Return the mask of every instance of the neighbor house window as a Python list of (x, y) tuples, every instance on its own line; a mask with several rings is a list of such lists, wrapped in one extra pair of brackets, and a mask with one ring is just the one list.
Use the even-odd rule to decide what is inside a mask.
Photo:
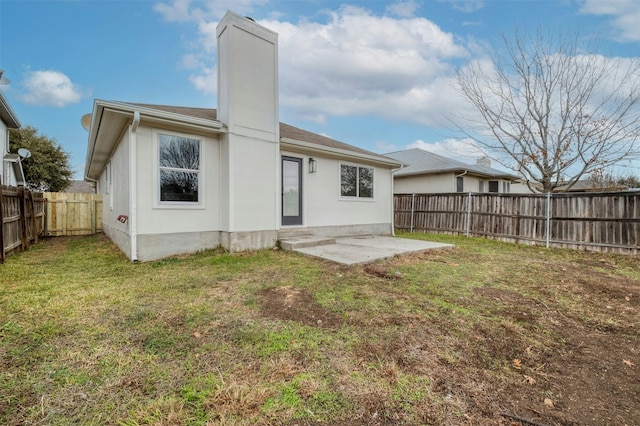
[(503, 193), (510, 193), (510, 182), (503, 181)]
[(199, 193), (201, 170), (201, 144), (200, 140), (175, 135), (159, 134), (158, 146), (159, 158), (160, 202), (200, 203)]
[(484, 180), (480, 180), (479, 183), (479, 191), (480, 193), (484, 192)]
[(498, 193), (499, 191), (499, 181), (489, 181), (488, 184), (488, 192), (493, 193)]
[(341, 165), (341, 196), (346, 197), (369, 198), (373, 198), (373, 188), (374, 168), (346, 165)]
[(462, 176), (457, 176), (456, 179), (456, 192), (458, 192), (460, 193), (464, 191), (464, 180)]

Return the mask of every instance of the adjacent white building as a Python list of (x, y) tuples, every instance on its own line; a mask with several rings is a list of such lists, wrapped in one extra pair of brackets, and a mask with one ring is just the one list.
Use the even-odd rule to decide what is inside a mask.
[(103, 194), (103, 230), (133, 260), (149, 260), (221, 246), (232, 251), (273, 247), (282, 234), (311, 233), (324, 236), (372, 234), (387, 235), (393, 233), (393, 170), (401, 167), (398, 161), (282, 123), (278, 112), (278, 51), (277, 34), (247, 18), (229, 12), (218, 25), (218, 109), (209, 109), (95, 100), (91, 116), (85, 175), (97, 184), (97, 191)]
[(17, 153), (9, 153), (9, 129), (19, 129), (21, 125), (16, 115), (0, 90), (0, 158), (2, 158), (2, 168), (0, 176), (2, 185), (13, 186), (25, 185), (24, 175), (20, 158)]

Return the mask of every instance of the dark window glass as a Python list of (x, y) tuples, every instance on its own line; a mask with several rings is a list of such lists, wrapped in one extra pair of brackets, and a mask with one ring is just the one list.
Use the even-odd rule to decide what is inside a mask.
[(350, 196), (354, 197), (357, 196), (357, 167), (345, 165), (341, 165), (341, 196)]
[(373, 169), (371, 168), (359, 167), (359, 197), (368, 198), (373, 198)]
[(341, 196), (348, 197), (373, 198), (374, 186), (373, 187), (374, 173), (374, 168), (361, 167), (346, 165), (341, 165)]
[(499, 182), (497, 181), (489, 181), (489, 183), (488, 188), (489, 192), (498, 193), (499, 191)]
[(195, 203), (199, 202), (200, 154), (200, 141), (184, 137), (159, 134), (160, 202), (186, 202)]
[(458, 176), (457, 178), (456, 176), (456, 191), (459, 192), (463, 192), (464, 190), (464, 180), (462, 176)]

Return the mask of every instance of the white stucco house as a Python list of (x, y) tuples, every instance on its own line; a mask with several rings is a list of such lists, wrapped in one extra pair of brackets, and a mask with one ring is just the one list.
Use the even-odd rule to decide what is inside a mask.
[(278, 51), (277, 34), (247, 18), (228, 12), (218, 25), (218, 109), (210, 109), (95, 100), (90, 122), (85, 174), (103, 196), (103, 230), (134, 261), (144, 261), (221, 246), (231, 251), (274, 247), (283, 235), (308, 234), (331, 236), (370, 234), (387, 235), (393, 233), (393, 170), (401, 166), (398, 161), (279, 122), (278, 101)]
[(2, 158), (2, 168), (0, 176), (2, 185), (13, 186), (21, 186), (25, 184), (25, 180), (20, 157), (15, 153), (9, 153), (9, 129), (19, 129), (21, 126), (20, 122), (1, 91), (0, 92), (0, 158)]
[(490, 167), (491, 163), (487, 158), (478, 159), (477, 164), (469, 164), (420, 149), (416, 148), (384, 154), (388, 157), (405, 164), (403, 168), (394, 172), (394, 194), (421, 193), (488, 192), (494, 193), (531, 192), (520, 181), (517, 176)]

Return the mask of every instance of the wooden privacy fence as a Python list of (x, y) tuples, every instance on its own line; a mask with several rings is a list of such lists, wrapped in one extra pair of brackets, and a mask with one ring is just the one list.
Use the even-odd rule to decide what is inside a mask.
[(101, 194), (73, 193), (53, 193), (47, 192), (43, 194), (47, 201), (46, 236), (60, 236), (91, 235), (102, 230), (102, 201)]
[(434, 194), (399, 194), (394, 196), (394, 221), (396, 229), (439, 233), (462, 234), (469, 236), (479, 236), (527, 244), (544, 244), (548, 246), (614, 252), (637, 255), (640, 243), (640, 192), (620, 192), (616, 193), (534, 194), (458, 193)]
[(26, 250), (31, 242), (37, 243), (45, 228), (45, 200), (42, 193), (33, 192), (21, 187), (0, 186), (0, 263), (4, 262), (5, 256), (16, 250)]

